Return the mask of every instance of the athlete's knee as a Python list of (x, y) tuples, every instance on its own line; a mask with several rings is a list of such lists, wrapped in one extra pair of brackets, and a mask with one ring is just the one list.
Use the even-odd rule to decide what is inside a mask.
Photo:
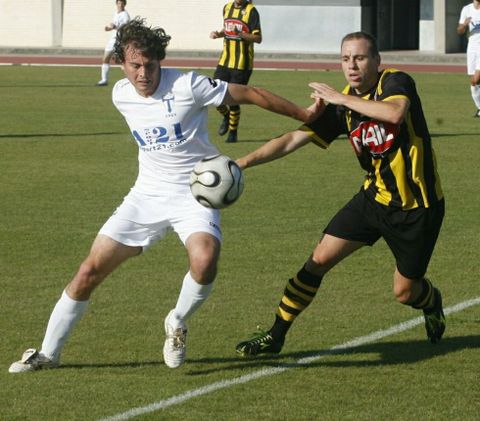
[(420, 280), (416, 279), (408, 278), (402, 275), (397, 271), (394, 276), (394, 280), (393, 291), (395, 297), (398, 302), (404, 304), (410, 304), (416, 299), (419, 294), (421, 290), (421, 284)]
[(322, 277), (329, 271), (329, 267), (325, 263), (325, 259), (323, 259), (321, 255), (316, 254), (312, 254), (306, 262), (305, 261), (304, 267), (308, 272), (316, 276)]
[(206, 248), (202, 248), (202, 249), (190, 254), (190, 271), (193, 277), (198, 283), (203, 284), (207, 284), (212, 283), (217, 273), (218, 252), (216, 249)]
[(331, 256), (330, 252), (325, 248), (321, 247), (317, 247), (312, 254), (306, 263), (305, 266), (308, 271), (315, 274), (323, 276), (325, 274), (335, 265)]
[(400, 303), (404, 304), (408, 304), (411, 300), (412, 296), (412, 292), (410, 288), (402, 287), (395, 285), (393, 290), (396, 300)]
[(216, 261), (206, 262), (197, 262), (191, 262), (190, 268), (190, 272), (192, 276), (196, 282), (202, 285), (207, 285), (213, 282), (216, 276), (217, 272), (217, 266)]

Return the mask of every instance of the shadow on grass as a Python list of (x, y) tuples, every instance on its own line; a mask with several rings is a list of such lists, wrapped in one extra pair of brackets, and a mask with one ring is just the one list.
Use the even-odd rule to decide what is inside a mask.
[[(104, 88), (108, 89), (108, 85), (107, 87), (99, 87), (92, 83), (87, 83), (83, 84), (48, 84), (44, 85), (26, 84), (0, 84), (0, 88), (15, 88), (19, 89), (28, 88), (28, 89), (33, 88), (38, 89), (49, 88), (47, 89), (56, 88), (81, 88), (83, 89), (88, 88), (92, 88), (93, 90), (97, 90), (101, 91)], [(113, 82), (112, 86), (115, 84)]]
[(450, 137), (463, 137), (478, 136), (478, 132), (473, 132), (469, 133), (430, 133), (431, 137), (431, 138)]
[[(189, 366), (196, 364), (209, 364), (217, 366), (201, 370), (190, 369), (187, 375), (203, 375), (218, 371), (273, 367), (271, 368), (280, 368), (341, 367), (370, 367), (401, 364), (412, 364), (432, 358), (467, 349), (480, 349), (480, 335), (447, 337), (437, 344), (432, 344), (424, 340), (404, 342), (395, 342), (373, 343), (345, 349), (312, 350), (292, 353), (282, 353), (278, 355), (270, 355), (248, 358), (229, 358), (217, 359), (213, 358), (203, 359), (188, 359)], [(224, 366), (218, 367), (218, 364), (230, 364), (226, 367)]]
[(130, 368), (135, 369), (150, 366), (156, 367), (157, 366), (163, 366), (164, 364), (163, 360), (157, 361), (140, 361), (134, 362), (112, 363), (103, 363), (71, 364), (62, 364), (54, 370), (69, 369), (120, 369), (126, 369)]
[(16, 138), (23, 139), (45, 137), (77, 137), (92, 136), (115, 135), (124, 134), (124, 132), (97, 132), (95, 133), (85, 133), (77, 134), (57, 133), (53, 133), (47, 134), (49, 133), (33, 134), (0, 134), (0, 139), (12, 139)]
[[(326, 367), (371, 367), (404, 364), (412, 364), (451, 353), (467, 349), (480, 349), (480, 335), (473, 335), (444, 338), (439, 344), (432, 344), (424, 340), (404, 342), (395, 342), (373, 343), (345, 349), (312, 350), (274, 355), (264, 355), (256, 357), (246, 358), (235, 356), (227, 358), (204, 358), (196, 359), (188, 358), (184, 368), (188, 370), (185, 374), (192, 376), (203, 375), (223, 371), (234, 370), (276, 368), (280, 369), (295, 368)], [(134, 369), (148, 367), (164, 366), (163, 360), (151, 360), (113, 363), (62, 364), (58, 369)], [(206, 365), (212, 366), (205, 369), (195, 369)]]

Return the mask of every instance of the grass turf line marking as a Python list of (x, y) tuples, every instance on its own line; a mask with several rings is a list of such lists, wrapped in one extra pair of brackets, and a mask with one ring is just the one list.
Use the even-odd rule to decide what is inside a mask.
[[(219, 390), (246, 383), (259, 378), (275, 375), (302, 365), (307, 365), (326, 356), (342, 352), (346, 350), (370, 343), (395, 334), (408, 330), (425, 322), (423, 316), (421, 316), (401, 323), (384, 330), (380, 330), (372, 333), (335, 346), (323, 352), (318, 353), (314, 355), (300, 359), (294, 363), (279, 367), (261, 369), (249, 374), (231, 379), (213, 383), (209, 385), (188, 391), (183, 393), (151, 404), (146, 406), (134, 408), (122, 413), (107, 418), (103, 418), (98, 421), (117, 421), (128, 420), (140, 415), (154, 412), (175, 405), (182, 403), (192, 398), (210, 393)], [(444, 309), (445, 315), (451, 314), (462, 311), (472, 306), (480, 304), (480, 297), (462, 302)]]

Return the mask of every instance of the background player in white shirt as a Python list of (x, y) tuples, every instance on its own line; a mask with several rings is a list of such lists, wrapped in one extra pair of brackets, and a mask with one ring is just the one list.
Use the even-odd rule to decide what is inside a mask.
[(216, 147), (209, 142), (207, 128), (207, 106), (251, 104), (303, 121), (313, 121), (320, 113), (320, 102), (315, 103), (304, 109), (263, 89), (216, 80), (192, 72), (182, 73), (173, 69), (163, 69), (160, 65), (170, 38), (162, 29), (147, 27), (141, 19), (136, 18), (118, 30), (115, 52), (126, 76), (113, 87), (113, 102), (124, 117), (139, 147), (139, 173), (135, 184), (122, 203), (104, 225), (94, 241), (89, 254), (70, 283), (65, 288), (50, 317), (41, 350), (28, 349), (20, 360), (12, 364), (9, 371), (15, 373), (31, 371), (58, 366), (63, 345), (77, 322), (85, 312), (91, 293), (113, 270), (130, 257), (137, 256), (173, 229), (185, 245), (189, 261), (189, 270), (185, 276), (175, 308), (169, 312), (165, 320), (166, 339), (164, 346), (164, 360), (169, 367), (176, 368), (184, 362), (187, 331), (185, 321), (209, 296), (216, 273), (221, 241), (219, 211), (201, 206), (192, 196), (189, 189), (189, 174), (198, 160), (218, 154)]
[(130, 17), (128, 13), (125, 9), (127, 2), (126, 0), (117, 0), (116, 2), (117, 12), (114, 14), (112, 22), (104, 27), (105, 31), (112, 31), (112, 34), (105, 48), (104, 53), (101, 69), (101, 80), (97, 82), (96, 86), (108, 86), (108, 78), (110, 67), (110, 62), (114, 54), (114, 46), (116, 37), (116, 33), (119, 28), (130, 21)]
[(480, 0), (473, 0), (472, 3), (463, 7), (460, 15), (459, 24), (457, 28), (458, 34), (462, 35), (468, 30), (469, 34), (467, 52), (467, 72), (470, 77), (471, 85), (471, 92), (472, 98), (476, 106), (477, 110), (474, 115), (474, 117), (480, 118), (480, 35)]

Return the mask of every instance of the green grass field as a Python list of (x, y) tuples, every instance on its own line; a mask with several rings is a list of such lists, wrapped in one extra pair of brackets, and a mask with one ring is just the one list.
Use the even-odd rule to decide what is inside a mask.
[[(188, 363), (176, 370), (167, 369), (162, 360), (164, 315), (173, 307), (187, 266), (185, 251), (174, 234), (123, 266), (94, 293), (88, 311), (65, 346), (61, 369), (21, 375), (10, 375), (7, 368), (28, 347), (40, 347), (48, 318), (56, 300), (86, 254), (98, 229), (127, 193), (137, 175), (136, 146), (123, 119), (110, 102), (111, 88), (94, 88), (98, 68), (0, 67), (0, 276), (2, 293), (0, 297), (0, 420), (69, 420), (130, 419), (115, 415), (157, 403), (157, 409), (138, 416), (135, 420), (475, 420), (480, 410), (479, 376), (480, 358), (480, 307), (475, 305), (447, 316), (447, 332), (439, 345), (427, 343), (423, 324), (350, 347), (348, 342), (419, 317), (420, 313), (395, 302), (392, 291), (393, 258), (383, 242), (361, 250), (333, 270), (327, 277), (315, 301), (293, 326), (281, 355), (244, 361), (235, 356), (234, 345), (254, 331), (257, 325), (268, 328), (287, 279), (299, 269), (315, 245), (331, 216), (360, 186), (363, 174), (346, 139), (338, 139), (327, 152), (310, 145), (282, 160), (245, 171), (246, 189), (239, 202), (221, 214), (225, 240), (214, 294), (189, 322)], [(414, 74), (432, 134), (447, 204), (446, 219), (427, 275), (443, 290), (445, 308), (479, 297), (480, 121), (476, 120), (465, 74)], [(213, 109), (210, 113), (211, 138), (222, 152), (236, 158), (260, 145), (265, 140), (298, 126), (297, 122), (250, 107), (243, 107), (239, 144), (226, 144), (215, 134), (220, 118)], [(340, 89), (345, 83), (338, 72), (255, 72), (252, 82), (306, 105), (310, 103), (308, 81), (324, 81)], [(295, 364), (299, 359), (313, 355), (319, 357), (304, 365)], [(346, 343), (344, 352), (328, 351)], [(122, 77), (119, 69), (113, 69), (114, 78)]]

